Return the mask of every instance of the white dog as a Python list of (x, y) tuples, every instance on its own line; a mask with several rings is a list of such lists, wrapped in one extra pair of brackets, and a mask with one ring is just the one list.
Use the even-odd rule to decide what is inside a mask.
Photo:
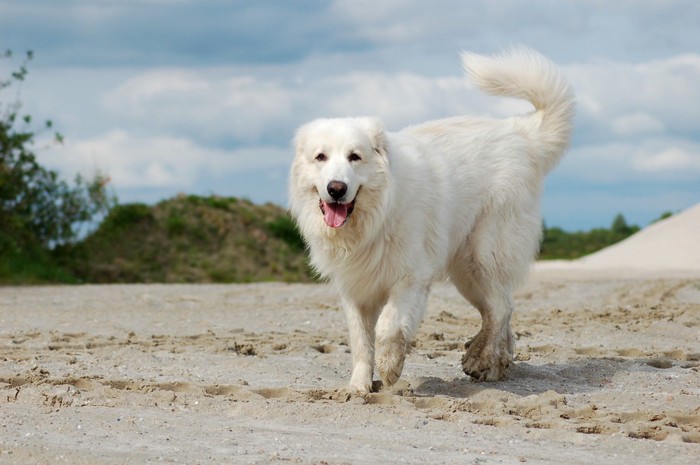
[(503, 380), (513, 359), (514, 342), (510, 326), (514, 288), (523, 281), (538, 250), (541, 233), (539, 201), (543, 180), (569, 146), (575, 104), (570, 86), (550, 61), (534, 51), (519, 47), (496, 57), (463, 54), (464, 67), (471, 81), (487, 93), (526, 99), (536, 108), (532, 113), (502, 120), (468, 117), (454, 117), (412, 126), (395, 133), (386, 132), (380, 120), (371, 117), (316, 120), (301, 127), (295, 136), (296, 154), (290, 174), (290, 209), (309, 247), (312, 265), (334, 285), (341, 297), (349, 327), (352, 356), (351, 390), (371, 391), (375, 364), (385, 386), (398, 380), (410, 342), (424, 314), (431, 282), (449, 277), (462, 295), (480, 311), (483, 327), (469, 343), (462, 359), (463, 372), (478, 380)]

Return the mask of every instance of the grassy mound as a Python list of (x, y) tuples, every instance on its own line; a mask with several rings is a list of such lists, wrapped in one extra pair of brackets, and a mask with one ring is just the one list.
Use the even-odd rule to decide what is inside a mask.
[(286, 211), (274, 204), (258, 205), (236, 198), (183, 196), (163, 201), (153, 206), (142, 204), (126, 204), (115, 207), (94, 233), (64, 255), (69, 258), (66, 265), (82, 282), (232, 282), (277, 281), (309, 281), (313, 279), (307, 263), (302, 239)]

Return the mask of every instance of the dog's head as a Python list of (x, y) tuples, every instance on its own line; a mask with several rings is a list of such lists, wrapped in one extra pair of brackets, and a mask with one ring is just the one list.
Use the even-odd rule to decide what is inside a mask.
[(344, 226), (352, 220), (353, 213), (363, 209), (363, 197), (372, 191), (376, 191), (387, 165), (387, 141), (383, 125), (380, 120), (373, 118), (345, 118), (341, 119), (324, 119), (316, 120), (303, 126), (298, 130), (295, 141), (296, 155), (292, 168), (290, 184), (290, 195), (292, 210), (299, 221), (302, 214), (307, 221), (310, 211), (301, 212), (300, 203), (304, 203), (308, 209), (310, 203), (315, 203), (316, 212), (328, 228), (336, 229)]

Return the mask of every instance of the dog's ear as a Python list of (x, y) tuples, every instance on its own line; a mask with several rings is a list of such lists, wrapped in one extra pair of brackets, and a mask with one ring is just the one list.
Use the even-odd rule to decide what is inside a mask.
[(387, 150), (388, 142), (383, 122), (379, 118), (367, 117), (368, 118), (363, 118), (366, 130), (369, 135), (373, 150), (381, 156), (387, 156)]

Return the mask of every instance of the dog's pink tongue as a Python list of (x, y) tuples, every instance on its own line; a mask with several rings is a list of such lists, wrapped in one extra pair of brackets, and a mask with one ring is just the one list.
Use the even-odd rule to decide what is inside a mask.
[(337, 228), (343, 225), (347, 219), (348, 211), (348, 204), (332, 203), (324, 202), (324, 219), (327, 225), (333, 228)]

